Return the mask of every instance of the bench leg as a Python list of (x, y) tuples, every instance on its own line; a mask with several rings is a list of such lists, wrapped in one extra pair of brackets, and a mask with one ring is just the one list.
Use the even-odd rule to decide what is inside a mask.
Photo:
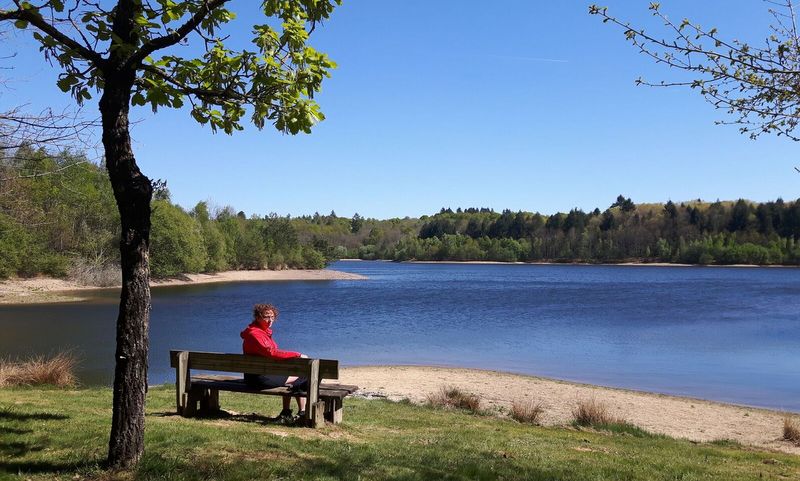
[(308, 407), (312, 410), (311, 412), (310, 427), (317, 428), (324, 426), (325, 421), (324, 417), (325, 405), (325, 401), (319, 401)]
[(186, 400), (186, 404), (183, 409), (182, 417), (193, 417), (197, 415), (198, 411), (198, 405), (201, 401), (203, 396), (204, 389), (200, 388), (192, 387), (187, 394)]
[(331, 421), (334, 424), (341, 424), (343, 417), (343, 398), (333, 398), (333, 408), (332, 412)]
[(335, 424), (340, 424), (342, 421), (343, 413), (342, 402), (342, 398), (334, 397), (324, 397), (325, 405), (325, 411), (324, 416), (326, 421)]
[(205, 416), (216, 415), (220, 410), (219, 403), (219, 391), (216, 389), (203, 389), (200, 399), (200, 415)]

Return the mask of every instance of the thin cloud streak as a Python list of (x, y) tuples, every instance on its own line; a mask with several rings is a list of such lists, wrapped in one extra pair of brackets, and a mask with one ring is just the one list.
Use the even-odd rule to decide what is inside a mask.
[(499, 58), (513, 60), (518, 60), (535, 62), (558, 63), (569, 63), (569, 61), (564, 59), (558, 59), (539, 57), (512, 56), (502, 55), (497, 55), (494, 57)]

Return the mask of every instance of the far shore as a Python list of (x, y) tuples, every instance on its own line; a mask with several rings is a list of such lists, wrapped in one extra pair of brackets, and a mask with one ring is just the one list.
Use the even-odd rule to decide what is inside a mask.
[(351, 258), (344, 258), (339, 261), (356, 262), (395, 262), (413, 264), (464, 264), (487, 265), (536, 265), (557, 266), (561, 265), (596, 266), (669, 267), (704, 267), (725, 268), (729, 267), (736, 268), (798, 268), (800, 265), (795, 265), (773, 264), (769, 265), (747, 264), (694, 264), (659, 262), (650, 262), (632, 261), (612, 263), (570, 262), (559, 262), (537, 261), (526, 262), (520, 261), (510, 262), (473, 260), (469, 261), (447, 260), (416, 260), (396, 261), (385, 259), (378, 259), (367, 261), (363, 259)]
[(570, 425), (572, 418), (572, 410), (580, 400), (596, 400), (606, 405), (611, 414), (648, 431), (698, 442), (708, 442), (718, 440), (731, 440), (750, 446), (800, 455), (800, 447), (782, 439), (783, 419), (788, 416), (800, 417), (796, 414), (690, 398), (599, 386), (504, 372), (474, 369), (425, 366), (361, 366), (341, 368), (339, 382), (359, 385), (362, 395), (384, 397), (396, 401), (406, 399), (416, 403), (423, 403), (428, 395), (448, 386), (453, 386), (479, 396), (485, 408), (508, 412), (514, 402), (526, 402), (539, 403), (543, 408), (543, 425)]
[[(85, 301), (92, 297), (91, 293), (100, 290), (118, 290), (120, 286), (106, 287), (84, 286), (73, 281), (44, 277), (36, 277), (27, 279), (20, 278), (0, 281), (0, 304), (35, 304)], [(160, 287), (217, 283), (268, 281), (318, 281), (341, 280), (364, 280), (366, 276), (327, 269), (318, 270), (267, 270), (227, 271), (211, 274), (186, 274), (166, 279), (151, 279), (151, 287), (156, 288)]]
[[(768, 265), (746, 264), (693, 264), (677, 263), (655, 262), (639, 262), (601, 263), (579, 262), (526, 262), (518, 261), (514, 262), (492, 261), (457, 261), (453, 260), (429, 261), (410, 260), (399, 262), (414, 264), (461, 264), (492, 265), (535, 265), (558, 266), (620, 266), (643, 267), (700, 267), (723, 268), (796, 268), (800, 267), (796, 265)], [(359, 260), (357, 259), (341, 259), (344, 260)]]

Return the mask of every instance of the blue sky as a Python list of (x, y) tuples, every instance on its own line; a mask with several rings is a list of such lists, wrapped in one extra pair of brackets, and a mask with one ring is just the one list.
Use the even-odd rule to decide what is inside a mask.
[[(340, 64), (318, 98), (327, 119), (310, 135), (290, 136), (251, 127), (230, 137), (197, 125), (185, 111), (132, 110), (134, 149), (142, 170), (152, 178), (166, 179), (174, 201), (188, 208), (201, 200), (259, 215), (271, 212), (296, 215), (335, 211), (339, 216), (361, 215), (380, 218), (427, 215), (445, 206), (483, 206), (552, 213), (577, 207), (586, 210), (608, 207), (620, 193), (642, 202), (747, 198), (756, 201), (800, 197), (798, 144), (782, 138), (763, 137), (755, 142), (739, 134), (736, 127), (714, 125), (714, 120), (725, 119), (692, 90), (660, 89), (634, 86), (637, 76), (658, 80), (676, 75), (639, 55), (618, 30), (587, 14), (588, 1), (543, 2), (519, 0), (494, 2), (346, 0), (325, 25), (314, 32), (311, 43)], [(44, 62), (35, 46), (25, 35), (13, 34), (3, 47), (17, 52), (7, 91), (0, 98), (0, 109), (27, 102), (32, 108), (70, 105), (70, 98), (55, 87), (57, 71)], [(706, 0), (702, 2), (663, 0), (661, 10), (675, 18), (689, 17), (726, 35), (755, 41), (768, 35), (767, 3), (755, 0)], [(644, 1), (606, 0), (610, 12), (657, 30)], [(250, 0), (235, 0), (231, 7), (240, 12), (235, 26), (244, 34), (255, 13)], [(96, 104), (89, 104), (86, 111), (93, 115)]]

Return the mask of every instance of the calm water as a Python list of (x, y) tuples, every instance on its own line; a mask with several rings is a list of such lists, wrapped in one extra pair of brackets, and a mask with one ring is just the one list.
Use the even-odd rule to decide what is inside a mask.
[[(153, 384), (175, 379), (168, 366), (168, 351), (175, 348), (238, 353), (242, 347), (239, 332), (249, 322), (253, 303), (269, 301), (281, 308), (275, 338), (282, 347), (300, 350), (314, 357), (338, 358), (345, 364), (428, 364), (487, 368), (783, 409), (800, 411), (800, 269), (502, 265), (400, 264), (380, 262), (338, 262), (331, 268), (368, 275), (368, 281), (271, 282), (160, 288), (153, 290), (150, 379)], [(0, 354), (13, 356), (55, 352), (69, 347), (82, 358), (81, 376), (86, 384), (110, 383), (113, 373), (114, 331), (118, 293), (109, 291), (91, 302), (43, 306), (0, 306)]]

